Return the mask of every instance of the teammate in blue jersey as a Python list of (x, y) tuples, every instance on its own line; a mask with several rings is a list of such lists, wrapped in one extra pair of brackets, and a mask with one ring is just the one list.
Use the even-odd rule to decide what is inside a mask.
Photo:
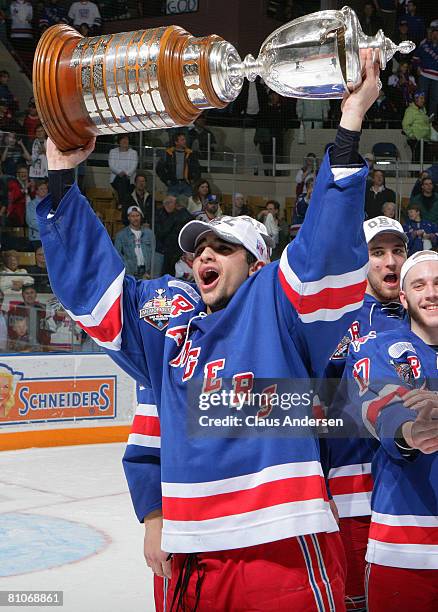
[(349, 352), (345, 372), (348, 379), (348, 399), (351, 409), (380, 443), (372, 461), (374, 484), (371, 502), (372, 513), (367, 552), (367, 608), (369, 612), (408, 612), (438, 609), (438, 367), (438, 253), (431, 251), (422, 251), (411, 256), (404, 264), (401, 271), (401, 301), (409, 316), (410, 326), (404, 325), (369, 338)]
[[(377, 442), (369, 439), (341, 437), (321, 441), (330, 491), (336, 504), (340, 519), (340, 532), (347, 558), (346, 601), (347, 610), (365, 611), (365, 557), (371, 513), (370, 502), (372, 488), (371, 463)], [(383, 216), (364, 221), (364, 232), (368, 247), (370, 267), (368, 271), (366, 292), (363, 306), (350, 327), (339, 343), (330, 360), (326, 373), (331, 382), (342, 377), (350, 344), (362, 337), (373, 336), (388, 329), (398, 329), (404, 320), (404, 310), (399, 300), (400, 276), (401, 268), (407, 257), (406, 245), (408, 240), (399, 221)], [(345, 400), (340, 386), (329, 411), (331, 417), (341, 416)]]
[[(136, 497), (146, 529), (146, 540), (156, 542), (162, 526), (161, 549), (151, 556), (154, 571), (172, 575), (166, 603), (179, 609), (215, 610), (324, 610), (344, 608), (344, 571), (342, 546), (329, 502), (319, 455), (319, 444), (309, 430), (300, 437), (247, 436), (235, 438), (190, 436), (187, 430), (190, 413), (190, 391), (196, 382), (206, 396), (230, 384), (236, 397), (252, 390), (260, 379), (302, 379), (321, 374), (342, 332), (353, 321), (355, 311), (362, 306), (367, 264), (367, 253), (362, 226), (367, 167), (357, 153), (361, 121), (378, 94), (378, 64), (373, 64), (372, 51), (365, 51), (364, 83), (343, 101), (343, 114), (335, 144), (322, 163), (305, 221), (296, 240), (288, 246), (279, 262), (270, 263), (265, 227), (247, 217), (227, 218), (208, 224), (193, 220), (180, 233), (180, 246), (195, 255), (193, 266), (196, 286), (167, 276), (150, 281), (137, 281), (125, 275), (123, 265), (106, 232), (73, 182), (71, 169), (87, 157), (94, 146), (63, 154), (48, 142), (51, 196), (42, 202), (38, 210), (42, 239), (53, 289), (69, 313), (141, 386), (152, 388), (159, 417), (162, 443), (160, 460), (161, 501), (146, 491)], [(329, 225), (342, 225), (346, 231), (342, 241), (325, 231)]]

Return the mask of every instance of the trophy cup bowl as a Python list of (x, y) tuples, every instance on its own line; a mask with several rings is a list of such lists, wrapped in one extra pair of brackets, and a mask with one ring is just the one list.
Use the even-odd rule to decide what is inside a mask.
[(35, 55), (33, 70), (34, 93), (39, 116), (48, 134), (60, 150), (65, 151), (83, 146), (93, 137), (103, 134), (116, 134), (189, 125), (206, 109), (224, 107), (239, 96), (245, 77), (252, 81), (259, 75), (270, 88), (283, 96), (312, 99), (325, 98), (342, 98), (345, 93), (360, 86), (362, 79), (360, 48), (374, 48), (382, 70), (395, 52), (410, 53), (414, 48), (413, 43), (403, 42), (397, 48), (380, 30), (375, 37), (364, 36), (354, 12), (347, 6), (339, 11), (328, 10), (301, 17), (279, 28), (264, 41), (257, 59), (249, 55), (242, 61), (237, 51), (230, 43), (215, 35), (197, 38), (178, 26), (172, 26), (85, 38), (72, 28), (62, 24), (52, 26), (41, 37)]

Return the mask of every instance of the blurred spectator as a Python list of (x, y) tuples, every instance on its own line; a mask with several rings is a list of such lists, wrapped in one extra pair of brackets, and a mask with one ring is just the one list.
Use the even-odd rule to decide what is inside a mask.
[(39, 20), (39, 24), (38, 25), (41, 32), (42, 32), (53, 25), (60, 23), (68, 23), (67, 13), (65, 7), (59, 4), (58, 5), (58, 0), (49, 0), (48, 5), (44, 7), (43, 11)]
[(423, 220), (438, 224), (438, 195), (434, 191), (434, 186), (431, 178), (426, 177), (421, 180), (421, 193), (413, 197), (411, 203), (419, 206), (421, 214)]
[(21, 137), (17, 137), (16, 132), (9, 132), (4, 136), (3, 148), (1, 156), (1, 164), (3, 173), (11, 176), (15, 176), (18, 166), (24, 162), (31, 162), (31, 156), (26, 147)]
[(197, 153), (200, 159), (206, 159), (208, 155), (208, 140), (210, 135), (210, 153), (214, 152), (216, 144), (216, 140), (214, 135), (210, 130), (206, 128), (207, 120), (206, 114), (202, 113), (194, 122), (194, 127), (189, 128), (187, 141), (188, 147)]
[(408, 35), (409, 39), (413, 41), (417, 45), (423, 40), (426, 34), (425, 24), (423, 17), (417, 14), (417, 2), (413, 0), (409, 0), (406, 5), (407, 13), (402, 19), (407, 21), (408, 27)]
[(68, 17), (71, 23), (75, 28), (79, 28), (84, 22), (93, 32), (93, 34), (97, 33), (100, 29), (102, 22), (101, 16), (98, 8), (96, 4), (87, 0), (72, 3), (68, 13)]
[(423, 40), (415, 50), (413, 60), (419, 69), (418, 86), (419, 90), (424, 91), (426, 102), (426, 106), (431, 114), (437, 114), (438, 98), (438, 18), (430, 23), (430, 37)]
[(50, 340), (49, 351), (54, 352), (63, 351), (70, 352), (75, 349), (79, 351), (82, 341), (82, 330), (70, 317), (55, 297), (52, 301), (47, 304), (47, 315), (45, 324), (50, 336)]
[(236, 216), (245, 215), (252, 217), (254, 213), (249, 205), (245, 202), (245, 196), (241, 193), (236, 193), (233, 195), (232, 210), (232, 216)]
[(313, 153), (308, 153), (304, 159), (304, 163), (301, 169), (297, 172), (295, 182), (296, 180), (296, 197), (306, 192), (306, 187), (305, 185), (308, 178), (315, 178), (317, 173), (317, 164), (316, 155)]
[(152, 222), (152, 195), (147, 190), (147, 180), (145, 174), (141, 172), (137, 172), (134, 181), (134, 188), (123, 210), (123, 220), (126, 225), (128, 222), (127, 211), (131, 206), (135, 206), (139, 208), (143, 216), (143, 222), (150, 226)]
[(128, 2), (125, 0), (99, 0), (99, 7), (102, 18), (105, 22), (107, 20), (122, 19), (130, 19), (130, 14), (128, 8)]
[(27, 53), (33, 51), (33, 28), (32, 24), (33, 16), (33, 11), (32, 4), (26, 0), (13, 0), (10, 5), (10, 37), (16, 49)]
[(185, 195), (189, 198), (192, 194), (192, 183), (200, 178), (200, 168), (196, 153), (186, 146), (186, 137), (183, 132), (178, 132), (175, 136), (174, 146), (167, 149), (165, 153), (164, 159), (160, 159), (156, 168), (157, 173), (162, 182), (167, 186), (169, 196)]
[(3, 259), (4, 263), (0, 272), (0, 288), (4, 293), (11, 292), (20, 293), (24, 284), (29, 285), (33, 284), (33, 278), (27, 275), (27, 271), (23, 268), (18, 268), (18, 253), (12, 250), (3, 253)]
[(128, 208), (127, 215), (129, 225), (121, 230), (117, 233), (114, 241), (115, 247), (124, 261), (126, 273), (139, 279), (151, 277), (151, 265), (153, 252), (155, 251), (155, 239), (152, 230), (142, 226), (143, 218), (142, 210), (137, 206), (132, 206)]
[(255, 126), (256, 124), (259, 113), (264, 114), (264, 110), (267, 105), (268, 92), (266, 87), (262, 82), (259, 76), (255, 81), (251, 82), (245, 79), (240, 93), (238, 97), (232, 105), (233, 114), (243, 118), (248, 126)]
[(4, 6), (4, 0), (3, 1), (3, 6), (0, 6), (0, 40), (5, 46), (8, 44), (7, 33), (7, 13), (6, 6)]
[(279, 225), (280, 207), (280, 203), (275, 200), (268, 200), (266, 203), (265, 208), (258, 214), (257, 219), (264, 224), (267, 230), (272, 242), (272, 248), (275, 248), (277, 246), (279, 237)]
[(4, 294), (0, 289), (0, 352), (6, 352), (7, 348), (8, 338), (8, 320), (7, 313), (3, 310)]
[(403, 114), (406, 107), (412, 102), (414, 93), (416, 89), (416, 82), (414, 76), (410, 72), (410, 64), (406, 61), (400, 61), (398, 69), (396, 73), (391, 75), (388, 79), (388, 94), (391, 99), (399, 110), (403, 109)]
[(327, 120), (329, 113), (330, 105), (328, 100), (318, 100), (298, 99), (296, 105), (296, 110), (297, 118), (301, 121), (303, 121), (305, 129), (319, 129), (323, 127), (323, 123)]
[(48, 181), (38, 181), (36, 189), (36, 193), (34, 198), (26, 203), (26, 223), (28, 227), (28, 239), (32, 244), (34, 250), (41, 245), (40, 236), (40, 232), (36, 212), (36, 207), (48, 194)]
[(425, 170), (419, 172), (419, 175), (412, 189), (410, 196), (410, 201), (412, 201), (415, 196), (420, 194), (421, 192), (421, 183), (423, 178), (431, 178), (429, 172)]
[(366, 192), (365, 205), (365, 210), (368, 218), (373, 218), (382, 214), (382, 207), (385, 202), (392, 202), (396, 201), (396, 195), (394, 191), (385, 187), (385, 176), (382, 170), (374, 169), (372, 176), (372, 183), (370, 187)]
[(408, 216), (408, 222), (402, 227), (408, 237), (408, 256), (410, 256), (416, 252), (424, 250), (428, 250), (437, 246), (437, 240), (438, 226), (430, 221), (422, 220), (421, 215), (421, 207), (417, 204), (410, 204), (407, 210)]
[(38, 115), (34, 98), (32, 97), (28, 101), (28, 106), (25, 117), (23, 123), (24, 130), (27, 137), (31, 142), (36, 136), (36, 128), (41, 125), (41, 121)]
[(125, 134), (119, 134), (117, 138), (118, 147), (111, 149), (108, 158), (108, 164), (111, 171), (110, 184), (118, 194), (119, 206), (125, 207), (130, 197), (133, 183), (138, 164), (138, 156), (137, 151), (129, 146), (129, 137)]
[(204, 179), (200, 179), (193, 185), (192, 195), (189, 197), (187, 210), (191, 213), (195, 215), (201, 213), (206, 202), (208, 197), (211, 193), (210, 185), (208, 181)]
[(188, 282), (194, 282), (193, 268), (193, 262), (194, 256), (188, 253), (184, 253), (180, 258), (175, 265), (175, 277), (182, 279)]
[(157, 251), (162, 254), (164, 258), (162, 274), (169, 274), (173, 275), (175, 272), (175, 265), (182, 253), (178, 243), (178, 236), (180, 231), (185, 224), (193, 219), (189, 212), (183, 208), (178, 210), (175, 196), (169, 195), (163, 200), (163, 207), (157, 213), (155, 233), (157, 242)]
[(38, 293), (52, 293), (52, 291), (49, 280), (47, 270), (43, 246), (38, 246), (35, 251), (35, 255), (36, 265), (32, 266), (27, 266), (27, 270), (29, 274), (31, 274), (34, 280), (34, 284), (35, 288)]
[(314, 178), (311, 176), (306, 179), (305, 186), (305, 192), (300, 195), (297, 200), (293, 218), (291, 223), (294, 225), (298, 225), (303, 223), (310, 201), (311, 196), (313, 191), (314, 182)]
[[(399, 44), (402, 42), (410, 40), (408, 32), (408, 25), (407, 21), (404, 16), (398, 23), (397, 30), (394, 37), (394, 43)], [(414, 51), (409, 54), (403, 56), (403, 60), (410, 61), (413, 56)], [(397, 62), (393, 59), (393, 63)]]
[(47, 136), (43, 126), (38, 124), (35, 131), (35, 138), (32, 145), (31, 160), (31, 164), (29, 170), (29, 178), (32, 179), (48, 178), (48, 169), (46, 151)]
[[(268, 95), (266, 106), (260, 112), (257, 119), (257, 126), (254, 137), (254, 144), (259, 147), (263, 160), (264, 164), (273, 165), (274, 137), (275, 139), (275, 154), (277, 163), (283, 163), (284, 145), (284, 138), (288, 124), (287, 109), (287, 101), (274, 91), (270, 91)], [(263, 171), (266, 176), (271, 176), (273, 172), (271, 168), (268, 168)]]
[(18, 111), (19, 106), (17, 100), (10, 90), (8, 84), (10, 76), (8, 70), (0, 70), (0, 99), (5, 100), (7, 104), (7, 108), (12, 114)]
[[(12, 114), (8, 108), (7, 101), (4, 99), (0, 99), (0, 131), (5, 132), (14, 131), (20, 127), (14, 119), (13, 120)], [(0, 134), (0, 145), (3, 144), (4, 136)]]
[(28, 322), (26, 317), (22, 317), (14, 316), (12, 321), (10, 321), (8, 331), (8, 352), (28, 352), (32, 350), (29, 339), (29, 335)]
[(411, 103), (406, 110), (402, 121), (403, 130), (407, 137), (407, 141), (412, 151), (412, 161), (416, 161), (419, 159), (420, 151), (419, 140), (430, 140), (431, 128), (430, 120), (425, 107), (425, 96), (423, 91), (417, 91), (414, 95), (414, 102)]
[(365, 35), (371, 36), (375, 36), (378, 30), (383, 27), (383, 22), (380, 16), (376, 12), (376, 8), (373, 2), (365, 2), (363, 6), (363, 10), (361, 15), (359, 16), (359, 20), (363, 31)]
[(397, 16), (397, 8), (398, 0), (374, 0), (375, 5), (383, 22), (382, 28), (386, 36), (392, 39), (394, 34)]
[(39, 350), (49, 342), (49, 338), (45, 328), (46, 310), (45, 306), (41, 303), (37, 301), (37, 293), (33, 285), (25, 285), (21, 289), (23, 301), (11, 306), (9, 312), (8, 320), (10, 332), (10, 338), (14, 340), (14, 323), (16, 319), (26, 319), (26, 324), (29, 348), (32, 350)]
[(1, 214), (6, 217), (6, 224), (9, 226), (24, 227), (25, 218), (26, 204), (32, 197), (31, 187), (28, 178), (28, 170), (26, 166), (22, 165), (17, 167), (17, 172), (16, 177), (10, 177), (7, 179), (8, 197), (8, 201), (6, 210), (1, 210)]
[(207, 198), (203, 208), (203, 211), (197, 215), (196, 214), (196, 219), (202, 221), (209, 222), (216, 218), (218, 218), (222, 216), (220, 205), (217, 195), (210, 194)]
[(382, 207), (382, 209), (381, 214), (392, 219), (396, 219), (397, 205), (393, 202), (385, 202)]
[(366, 113), (366, 119), (364, 125), (365, 128), (380, 129), (386, 129), (388, 126), (388, 121), (394, 119), (396, 115), (396, 108), (386, 96), (385, 92), (382, 88), (379, 93), (379, 96)]

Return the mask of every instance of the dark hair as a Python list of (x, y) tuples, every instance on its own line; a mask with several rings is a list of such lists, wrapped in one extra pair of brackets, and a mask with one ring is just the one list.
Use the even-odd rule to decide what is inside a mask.
[(421, 208), (420, 205), (413, 203), (411, 205), (410, 203), (407, 209), (408, 211), (411, 210), (416, 210), (421, 212)]
[(271, 199), (266, 202), (265, 209), (267, 206), (267, 205), (272, 203), (277, 211), (281, 210), (280, 209), (280, 203), (278, 201)]
[(185, 139), (186, 137), (186, 133), (183, 131), (179, 131), (175, 133), (174, 139), (174, 143), (176, 143), (176, 142), (180, 136), (184, 136)]
[(373, 171), (373, 176), (378, 172), (382, 174), (384, 181), (385, 183), (385, 175), (384, 171), (379, 168), (375, 168)]
[(247, 263), (249, 266), (255, 263), (256, 263), (257, 259), (252, 253), (247, 250), (246, 251), (246, 259)]
[(201, 178), (194, 183), (193, 188), (192, 195), (193, 199), (198, 197), (198, 193), (199, 187), (203, 184), (207, 184), (208, 186), (208, 192), (207, 196), (211, 194), (211, 189), (209, 181), (205, 179)]
[(36, 290), (33, 284), (28, 283), (23, 285), (21, 291), (23, 293), (28, 289), (33, 289), (36, 293)]
[(421, 180), (421, 186), (423, 186), (424, 182), (427, 181), (432, 181), (433, 184), (433, 181), (431, 176), (430, 176), (426, 176), (428, 177), (423, 177)]
[(3, 69), (4, 70), (0, 70), (0, 76), (10, 76), (10, 74), (7, 70)]
[(117, 139), (117, 143), (119, 144), (122, 139), (127, 138), (129, 142), (129, 135), (124, 133), (120, 133), (122, 134), (118, 134)]
[(147, 181), (147, 177), (145, 173), (141, 171), (139, 171), (135, 174), (134, 183), (135, 183), (137, 179), (137, 178), (141, 177), (145, 179), (146, 183)]

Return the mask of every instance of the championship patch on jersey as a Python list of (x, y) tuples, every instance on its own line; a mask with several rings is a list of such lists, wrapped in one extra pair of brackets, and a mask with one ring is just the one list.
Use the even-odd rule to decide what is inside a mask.
[(411, 387), (415, 387), (415, 378), (414, 373), (412, 367), (410, 363), (406, 361), (407, 362), (391, 362), (397, 374), (404, 384), (408, 385)]
[(156, 296), (146, 302), (139, 312), (139, 317), (155, 328), (160, 331), (164, 330), (168, 325), (169, 320), (172, 307), (172, 299), (167, 297), (165, 289), (156, 289)]
[(338, 344), (336, 349), (329, 360), (345, 360), (348, 354), (349, 347), (352, 341), (360, 337), (359, 328), (359, 322), (355, 320), (350, 327), (347, 334), (344, 336)]

